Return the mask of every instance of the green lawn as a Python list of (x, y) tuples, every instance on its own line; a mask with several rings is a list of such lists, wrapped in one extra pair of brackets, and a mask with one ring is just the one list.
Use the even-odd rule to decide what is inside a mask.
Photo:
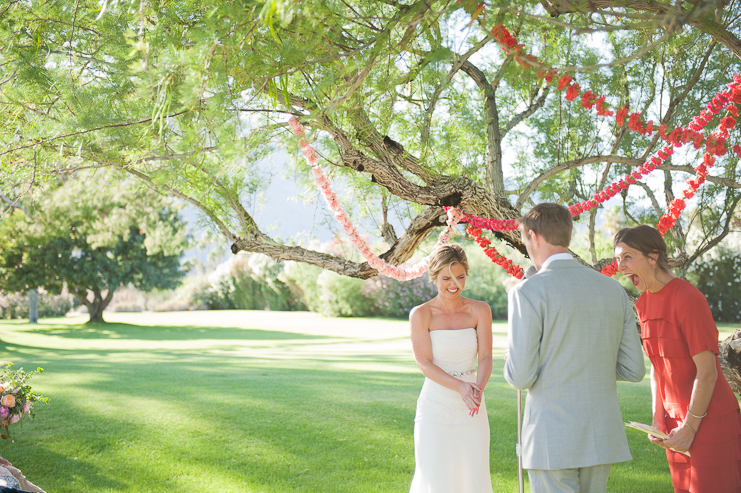
[[(49, 493), (78, 492), (407, 492), (414, 470), (412, 429), (416, 399), (423, 380), (412, 358), (406, 322), (372, 319), (328, 319), (308, 313), (234, 311), (107, 315), (108, 325), (87, 327), (83, 318), (42, 320), (36, 327), (20, 321), (0, 322), (0, 361), (11, 361), (27, 370), (40, 366), (46, 371), (31, 382), (36, 390), (51, 398), (49, 405), (38, 405), (36, 420), (25, 422), (12, 441), (0, 442), (0, 454), (22, 469), (26, 475)], [(486, 397), (492, 433), (491, 471), (495, 491), (512, 492), (517, 490), (515, 391), (503, 381), (501, 349), (506, 340), (506, 324), (495, 324), (495, 366)], [(634, 461), (614, 466), (608, 490), (612, 492), (672, 492), (663, 450), (651, 445), (639, 431), (627, 430)], [(650, 391), (646, 380), (639, 384), (619, 384), (624, 420), (650, 421)], [(723, 338), (734, 330), (731, 326), (723, 328)]]

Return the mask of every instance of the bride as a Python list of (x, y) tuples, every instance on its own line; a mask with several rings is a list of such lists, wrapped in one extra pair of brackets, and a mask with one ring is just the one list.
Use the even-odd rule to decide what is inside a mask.
[[(448, 245), (440, 248), (431, 255), (429, 263), (429, 277), (437, 286), (438, 294), (435, 298), (413, 309), (410, 314), (411, 340), (415, 359), (425, 379), (417, 404), (414, 433), (416, 467), (410, 493), (492, 493), (489, 463), (489, 426), (483, 394), (492, 370), (492, 318), (489, 304), (461, 297), (468, 271), (468, 264), (465, 252), (458, 245)], [(475, 364), (478, 356), (478, 372)]]

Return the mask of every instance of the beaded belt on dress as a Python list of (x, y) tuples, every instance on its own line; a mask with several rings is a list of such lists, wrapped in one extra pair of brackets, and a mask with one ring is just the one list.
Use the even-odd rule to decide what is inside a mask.
[(473, 369), (463, 372), (448, 372), (449, 375), (454, 377), (458, 377), (467, 375), (471, 374), (475, 372), (475, 369)]

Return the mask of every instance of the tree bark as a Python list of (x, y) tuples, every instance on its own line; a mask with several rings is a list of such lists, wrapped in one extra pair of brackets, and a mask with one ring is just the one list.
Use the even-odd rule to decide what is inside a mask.
[(87, 323), (107, 323), (103, 318), (103, 313), (112, 299), (115, 289), (113, 288), (108, 288), (108, 291), (105, 297), (103, 297), (101, 291), (97, 288), (90, 289), (93, 295), (93, 300), (88, 300), (88, 289), (83, 288), (82, 290), (69, 290), (88, 310), (89, 316), (90, 317)]
[(28, 291), (29, 313), (29, 323), (36, 324), (38, 323), (38, 290), (34, 288)]
[(667, 29), (676, 30), (685, 24), (689, 24), (712, 37), (716, 41), (722, 44), (741, 60), (741, 40), (721, 24), (715, 21), (713, 13), (720, 7), (725, 7), (723, 0), (717, 0), (706, 2), (693, 2), (695, 8), (691, 10), (686, 10), (678, 4), (674, 5), (664, 3), (653, 0), (543, 0), (541, 3), (551, 16), (557, 17), (561, 14), (578, 12), (583, 13), (592, 12), (596, 13), (604, 9), (624, 8), (654, 14), (654, 21)]
[(741, 330), (740, 329), (719, 344), (719, 360), (723, 373), (731, 388), (736, 394), (741, 395)]

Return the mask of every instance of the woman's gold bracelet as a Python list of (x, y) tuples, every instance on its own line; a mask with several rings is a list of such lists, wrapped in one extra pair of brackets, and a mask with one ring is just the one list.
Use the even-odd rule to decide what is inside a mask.
[(697, 430), (696, 430), (685, 421), (684, 422), (683, 424), (688, 428), (695, 434), (697, 434)]
[(697, 415), (693, 413), (689, 410), (689, 406), (687, 406), (687, 412), (692, 416), (698, 419), (701, 419), (707, 416), (707, 409), (704, 415)]

